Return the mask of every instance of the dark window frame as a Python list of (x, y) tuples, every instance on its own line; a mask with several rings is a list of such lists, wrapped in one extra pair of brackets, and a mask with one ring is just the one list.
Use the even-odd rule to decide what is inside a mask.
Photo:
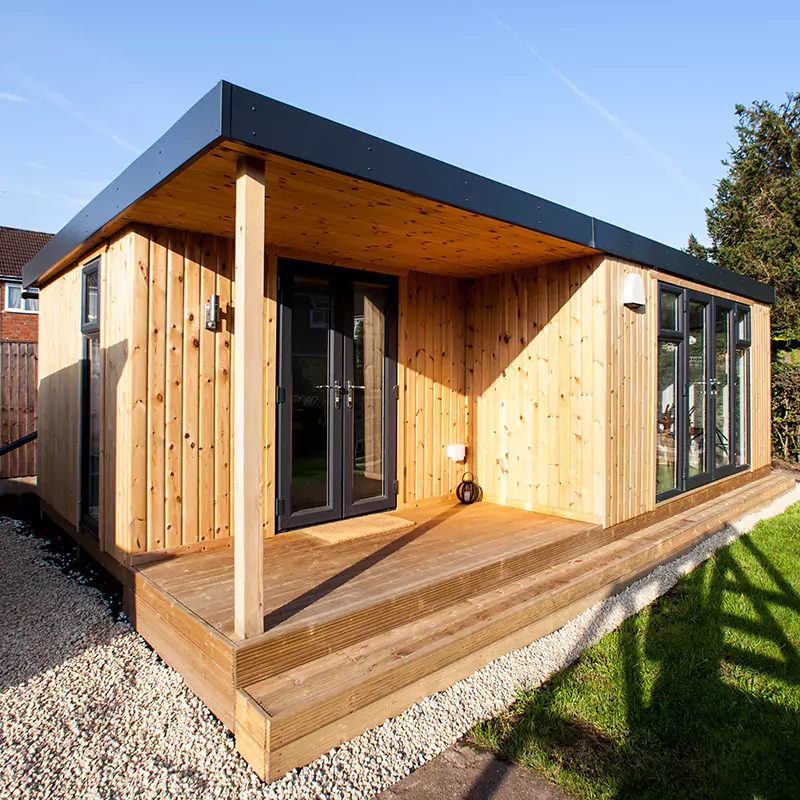
[[(99, 333), (100, 327), (101, 306), (100, 283), (100, 267), (101, 257), (97, 256), (85, 265), (82, 269), (81, 298), (81, 331), (85, 336)], [(87, 321), (88, 301), (88, 294), (87, 290), (88, 282), (88, 277), (93, 274), (97, 276), (98, 295), (97, 300), (97, 319), (93, 322)]]
[[(680, 407), (675, 424), (676, 435), (680, 436), (677, 457), (678, 487), (655, 495), (657, 503), (715, 481), (751, 469), (752, 428), (751, 405), (752, 372), (750, 351), (751, 343), (752, 307), (706, 292), (686, 288), (665, 282), (658, 282), (658, 342), (669, 341), (678, 344), (679, 376), (681, 384), (678, 388)], [(688, 302), (690, 297), (707, 302), (706, 317), (707, 332), (706, 353), (707, 364), (714, 365), (714, 374), (716, 378), (715, 338), (716, 310), (718, 306), (729, 309), (728, 324), (728, 379), (730, 386), (731, 409), (728, 427), (729, 437), (730, 464), (719, 468), (709, 465), (708, 472), (698, 479), (688, 479), (688, 445), (687, 441), (688, 409)], [(735, 386), (736, 355), (742, 351), (746, 351), (744, 382), (745, 386), (745, 404), (742, 410), (746, 420), (747, 442), (744, 463), (736, 463), (738, 448), (738, 436), (733, 409)], [(678, 331), (661, 329), (661, 304), (662, 292), (680, 297)], [(746, 337), (739, 337), (739, 315), (743, 311), (746, 315)], [(716, 420), (711, 417), (711, 401), (706, 397), (706, 424), (716, 425)]]

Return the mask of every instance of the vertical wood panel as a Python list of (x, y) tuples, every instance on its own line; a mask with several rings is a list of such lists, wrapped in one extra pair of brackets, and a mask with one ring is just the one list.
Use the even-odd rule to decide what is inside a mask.
[(476, 281), (476, 297), (481, 299), (474, 310), (475, 352), (479, 354), (474, 373), (474, 400), (477, 422), (471, 433), (476, 454), (476, 476), (488, 499), (517, 506), (548, 511), (591, 521), (603, 521), (605, 513), (605, 421), (596, 414), (594, 395), (605, 388), (605, 364), (596, 347), (605, 352), (604, 304), (596, 301), (603, 284), (597, 279), (602, 259), (592, 258), (509, 272)]
[(217, 254), (217, 241), (210, 237), (204, 237), (201, 244), (200, 296), (199, 349), (198, 464), (198, 537), (200, 541), (213, 540), (215, 535), (214, 512), (215, 486), (214, 464), (215, 454), (215, 381), (216, 331), (206, 329), (204, 322), (204, 308), (216, 292)]
[(201, 304), (200, 295), (202, 248), (200, 238), (197, 234), (187, 234), (184, 267), (183, 332), (182, 422), (181, 519), (181, 544), (191, 544), (199, 541), (199, 487), (200, 365), (200, 330)]
[[(34, 342), (5, 341), (0, 344), (1, 385), (0, 392), (0, 445), (4, 445), (37, 430), (37, 413), (38, 345)], [(0, 478), (16, 478), (36, 475), (36, 461), (37, 443), (33, 441), (0, 458)]]
[(165, 546), (172, 547), (182, 544), (182, 512), (181, 508), (183, 439), (183, 366), (184, 344), (184, 285), (185, 236), (182, 232), (171, 231), (167, 256), (166, 362), (165, 425)]

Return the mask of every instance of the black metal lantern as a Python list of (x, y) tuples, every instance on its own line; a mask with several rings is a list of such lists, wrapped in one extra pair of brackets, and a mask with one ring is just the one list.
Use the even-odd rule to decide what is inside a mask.
[(462, 477), (462, 481), (458, 486), (456, 490), (457, 499), (462, 503), (468, 505), (473, 503), (479, 499), (480, 493), (480, 488), (474, 480), (474, 475), (470, 472), (465, 472)]

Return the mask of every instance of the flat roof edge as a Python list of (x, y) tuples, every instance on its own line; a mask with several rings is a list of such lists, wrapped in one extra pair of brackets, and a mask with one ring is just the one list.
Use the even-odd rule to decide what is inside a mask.
[(92, 200), (45, 245), (34, 258), (23, 267), (23, 282), (26, 287), (33, 285), (55, 265), (94, 236), (135, 202), (150, 192), (178, 169), (189, 163), (216, 143), (223, 136), (230, 85), (221, 81), (198, 101), (150, 147), (139, 156), (113, 181)]
[(696, 258), (684, 252), (545, 199), (221, 80), (75, 217), (23, 268), (23, 284), (34, 285), (55, 265), (97, 235), (122, 212), (220, 141), (231, 140), (268, 152), (406, 192), (581, 245), (716, 288), (770, 304), (775, 302), (774, 287)]

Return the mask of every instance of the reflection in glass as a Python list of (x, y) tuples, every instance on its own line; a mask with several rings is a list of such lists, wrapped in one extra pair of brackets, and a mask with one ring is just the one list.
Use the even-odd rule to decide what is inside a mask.
[(729, 376), (730, 364), (729, 309), (717, 306), (716, 310), (715, 331), (715, 352), (716, 380), (714, 388), (715, 400), (715, 463), (717, 467), (730, 465), (730, 456), (731, 389)]
[(99, 343), (98, 338), (89, 338), (87, 342), (89, 384), (88, 389), (88, 477), (87, 508), (86, 513), (95, 520), (99, 522), (99, 480), (100, 462), (101, 414), (102, 402), (101, 363)]
[(386, 287), (359, 283), (354, 285), (353, 354), (353, 387), (351, 391), (353, 414), (353, 502), (382, 496), (384, 492), (384, 382), (387, 312), (388, 300)]
[(735, 357), (734, 420), (734, 425), (736, 432), (736, 465), (748, 464), (749, 435), (747, 411), (747, 368), (748, 350), (736, 350)]
[(706, 396), (707, 388), (706, 337), (706, 304), (690, 299), (688, 321), (688, 352), (689, 356), (688, 385), (688, 477), (692, 477), (706, 472)]
[(84, 324), (95, 324), (98, 322), (99, 308), (99, 273), (96, 269), (85, 273), (85, 313)]
[(749, 309), (741, 307), (738, 307), (736, 313), (737, 339), (743, 341), (750, 341), (749, 320)]
[(678, 330), (678, 296), (662, 289), (660, 297), (660, 329), (666, 331), (674, 331)]
[(678, 485), (676, 436), (676, 406), (678, 381), (679, 347), (678, 343), (662, 341), (659, 345), (658, 359), (657, 412), (657, 440), (656, 473), (657, 495), (676, 489)]
[(331, 319), (331, 289), (328, 281), (299, 277), (294, 280), (291, 341), (292, 420), (291, 427), (291, 507), (293, 512), (329, 506), (329, 421), (331, 394), (326, 386), (331, 384), (332, 368), (329, 350)]

